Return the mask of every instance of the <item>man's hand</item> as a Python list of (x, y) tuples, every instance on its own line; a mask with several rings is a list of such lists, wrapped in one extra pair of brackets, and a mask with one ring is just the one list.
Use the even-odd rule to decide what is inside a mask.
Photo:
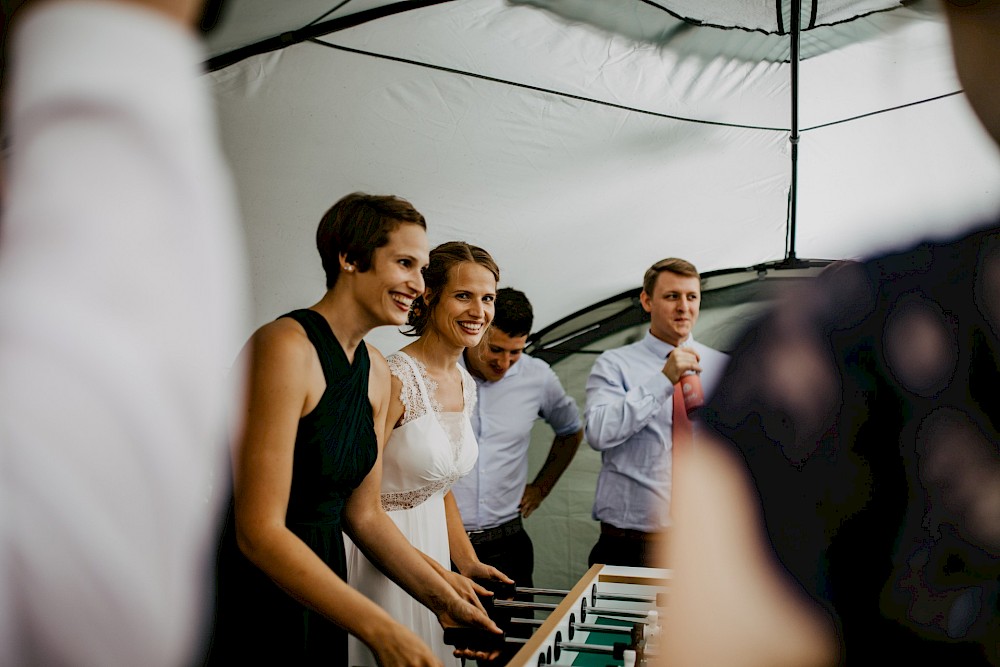
[(555, 436), (544, 464), (532, 483), (526, 485), (519, 506), (519, 511), (522, 517), (527, 518), (539, 507), (543, 499), (549, 495), (557, 482), (570, 464), (583, 438), (583, 430), (581, 429), (573, 433)]
[(680, 346), (673, 349), (668, 356), (662, 372), (669, 380), (673, 384), (677, 384), (682, 376), (690, 371), (701, 372), (702, 369), (699, 364), (700, 358), (697, 352), (693, 348)]
[(525, 486), (523, 495), (519, 505), (519, 510), (522, 517), (527, 518), (539, 507), (546, 495), (538, 485), (534, 484), (529, 484)]

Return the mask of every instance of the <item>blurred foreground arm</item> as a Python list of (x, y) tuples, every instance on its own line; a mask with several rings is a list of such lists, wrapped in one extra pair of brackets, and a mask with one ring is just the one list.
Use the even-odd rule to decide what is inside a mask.
[(218, 515), (216, 470), (221, 470), (233, 384), (226, 374), (244, 333), (244, 267), (230, 182), (215, 137), (210, 101), (198, 80), (203, 53), (188, 28), (200, 10), (199, 2), (68, 2), (59, 0), (22, 6), (8, 39), (5, 133), (9, 146), (4, 172), (4, 205), (0, 239), (0, 664), (175, 665), (193, 662), (204, 631)]
[(665, 647), (663, 665), (727, 665), (731, 667), (804, 667), (836, 664), (838, 649), (831, 620), (812, 602), (796, 589), (778, 564), (766, 542), (757, 500), (740, 462), (723, 444), (707, 438), (691, 455), (677, 462), (672, 502), (673, 526), (665, 561), (674, 569), (664, 630)]
[[(166, 18), (184, 26), (192, 27), (200, 17), (205, 6), (207, 0), (96, 0), (155, 11), (161, 14), (161, 18)], [(2, 0), (1, 4), (3, 9), (4, 18), (8, 19), (14, 14), (24, 9), (24, 12), (54, 4), (81, 3), (88, 4), (95, 0)]]

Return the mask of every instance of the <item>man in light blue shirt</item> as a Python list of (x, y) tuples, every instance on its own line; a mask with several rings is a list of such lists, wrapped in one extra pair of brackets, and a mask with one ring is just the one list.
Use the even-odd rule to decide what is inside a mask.
[[(523, 292), (509, 288), (498, 290), (492, 327), (478, 347), (466, 350), (462, 362), (476, 380), (478, 399), (472, 421), (479, 447), (479, 456), (475, 468), (452, 487), (466, 530), (481, 561), (494, 566), (515, 580), (518, 586), (532, 586), (533, 546), (520, 521), (537, 508), (570, 463), (582, 438), (582, 427), (576, 402), (564, 390), (558, 378), (546, 362), (523, 353), (533, 321), (531, 305)], [(527, 457), (533, 424), (538, 417), (544, 419), (556, 433), (546, 461), (532, 482), (527, 485), (528, 462)]]
[(650, 330), (642, 340), (604, 353), (596, 361), (588, 379), (585, 417), (587, 442), (602, 455), (602, 467), (598, 479), (592, 516), (601, 523), (601, 535), (590, 555), (588, 562), (632, 566), (655, 566), (658, 545), (668, 524), (672, 466), (675, 386), (684, 374), (698, 373), (706, 396), (717, 385), (729, 356), (694, 341), (691, 334), (698, 317), (701, 297), (700, 276), (695, 267), (685, 260), (670, 257), (653, 265), (645, 274), (640, 300), (644, 310), (650, 314)]

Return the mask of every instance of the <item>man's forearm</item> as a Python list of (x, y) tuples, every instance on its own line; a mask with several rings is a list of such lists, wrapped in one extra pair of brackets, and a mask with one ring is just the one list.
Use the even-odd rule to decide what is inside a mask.
[(583, 437), (582, 429), (574, 433), (555, 437), (545, 462), (533, 481), (532, 485), (538, 487), (544, 496), (548, 495), (558, 480), (569, 466), (578, 449)]

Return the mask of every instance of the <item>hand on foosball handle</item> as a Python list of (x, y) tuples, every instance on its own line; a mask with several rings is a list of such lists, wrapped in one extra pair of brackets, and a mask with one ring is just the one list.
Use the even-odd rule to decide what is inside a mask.
[(485, 612), (486, 608), (482, 605), (481, 601), (490, 595), (490, 591), (464, 575), (450, 571), (445, 571), (441, 574), (449, 584), (461, 598), (480, 608)]
[(444, 628), (444, 643), (453, 646), (457, 649), (464, 649), (487, 652), (497, 651), (503, 648), (505, 644), (505, 635), (501, 633), (493, 633), (479, 628), (463, 627)]
[(504, 599), (509, 599), (514, 597), (516, 590), (516, 583), (512, 581), (509, 583), (494, 579), (474, 578), (475, 583), (490, 591), (499, 598)]

